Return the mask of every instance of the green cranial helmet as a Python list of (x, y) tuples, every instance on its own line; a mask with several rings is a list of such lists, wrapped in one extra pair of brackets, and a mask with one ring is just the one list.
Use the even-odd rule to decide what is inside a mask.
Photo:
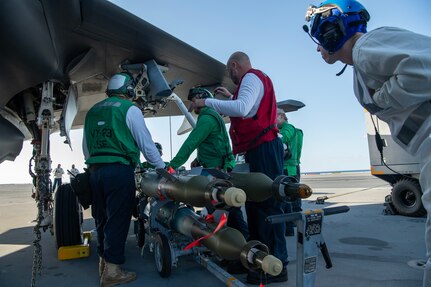
[(196, 88), (194, 88), (190, 89), (188, 96), (188, 100), (191, 101), (192, 99), (197, 97), (201, 99), (209, 98), (213, 98), (213, 97), (212, 93), (208, 90), (200, 87)]
[(123, 73), (114, 74), (116, 75), (112, 76), (108, 83), (106, 94), (110, 97), (116, 95), (124, 95), (128, 97), (129, 98), (134, 98), (135, 96), (135, 83), (134, 79), (132, 75), (126, 72), (121, 72)]

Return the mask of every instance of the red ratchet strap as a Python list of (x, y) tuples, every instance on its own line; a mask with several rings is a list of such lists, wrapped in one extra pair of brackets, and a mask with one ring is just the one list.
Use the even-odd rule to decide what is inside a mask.
[(207, 214), (205, 218), (205, 221), (208, 223), (214, 223), (215, 221), (214, 216), (211, 214)]
[(185, 250), (191, 249), (191, 248), (196, 246), (200, 246), (200, 243), (202, 240), (210, 238), (212, 236), (226, 224), (227, 220), (227, 218), (225, 214), (223, 214), (221, 218), (219, 223), (216, 228), (212, 233), (202, 237), (194, 241), (187, 245), (184, 249)]
[(170, 165), (167, 169), (168, 173), (172, 175), (173, 174), (175, 174), (175, 171)]

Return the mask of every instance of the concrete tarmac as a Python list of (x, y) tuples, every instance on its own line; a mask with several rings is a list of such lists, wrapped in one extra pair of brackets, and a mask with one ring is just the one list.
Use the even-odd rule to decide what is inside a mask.
[[(311, 198), (303, 201), (303, 210), (346, 205), (350, 207), (350, 212), (324, 217), (323, 233), (333, 264), (332, 269), (326, 269), (323, 258), (320, 254), (317, 263), (316, 287), (421, 287), (423, 270), (417, 263), (425, 257), (424, 229), (425, 218), (412, 218), (395, 215), (382, 215), (384, 198), (390, 191), (390, 185), (366, 173), (339, 173), (335, 174), (303, 175), (302, 180), (313, 188), (314, 192)], [(36, 205), (31, 196), (31, 185), (0, 185), (0, 286), (31, 286), (34, 247), (33, 220), (36, 216)], [(137, 248), (132, 224), (126, 246), (126, 262), (123, 268), (137, 272), (137, 280), (123, 286), (190, 286), (224, 286), (224, 284), (190, 257), (182, 257), (169, 278), (161, 278), (156, 270), (153, 253), (146, 251), (141, 255), (141, 250)], [(54, 237), (48, 232), (42, 232), (43, 267), (41, 276), (36, 277), (36, 286), (99, 286), (98, 267), (95, 238), (91, 240), (91, 255), (87, 258), (61, 261), (57, 259)], [(296, 286), (296, 241), (294, 237), (287, 237), (290, 264), (288, 265), (289, 281), (284, 283), (267, 284), (275, 287), (282, 286)], [(94, 230), (94, 223), (88, 210), (85, 211), (84, 230)], [(314, 203), (316, 197), (329, 196), (323, 205)], [(245, 282), (245, 274), (236, 277)]]

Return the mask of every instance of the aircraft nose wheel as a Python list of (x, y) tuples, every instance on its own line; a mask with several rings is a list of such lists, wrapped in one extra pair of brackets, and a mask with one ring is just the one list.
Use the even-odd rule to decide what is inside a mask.
[(154, 252), (156, 267), (161, 277), (165, 278), (170, 276), (172, 268), (172, 264), (171, 249), (169, 242), (166, 236), (160, 233), (156, 235), (156, 238), (154, 248)]

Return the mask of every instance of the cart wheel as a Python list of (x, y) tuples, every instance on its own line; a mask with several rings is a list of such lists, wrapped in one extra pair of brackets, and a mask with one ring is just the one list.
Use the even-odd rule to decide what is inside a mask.
[(172, 268), (172, 262), (170, 246), (167, 237), (164, 235), (159, 233), (156, 237), (154, 249), (154, 252), (156, 267), (161, 277), (165, 278), (170, 276)]
[(138, 218), (138, 227), (136, 237), (138, 247), (141, 248), (144, 246), (145, 242), (145, 230), (144, 221), (142, 218)]
[(77, 198), (70, 185), (71, 184), (64, 184), (58, 187), (55, 195), (54, 212), (54, 228), (55, 240), (57, 248), (64, 246), (66, 246), (82, 244), (82, 209), (80, 204), (78, 203)]
[(410, 179), (401, 179), (394, 184), (392, 191), (392, 201), (395, 208), (401, 215), (413, 217), (420, 217), (426, 214), (426, 211), (423, 205), (421, 200), (422, 192), (421, 188), (418, 182), (414, 180)]

